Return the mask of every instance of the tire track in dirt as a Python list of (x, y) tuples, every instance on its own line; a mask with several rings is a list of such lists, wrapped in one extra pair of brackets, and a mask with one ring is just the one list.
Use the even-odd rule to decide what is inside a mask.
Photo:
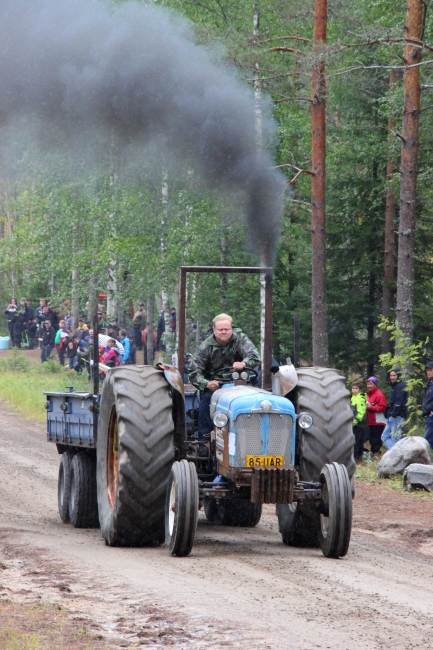
[[(28, 423), (0, 407), (0, 558), (6, 568), (0, 571), (1, 597), (50, 600), (63, 603), (71, 615), (90, 621), (96, 633), (105, 636), (116, 647), (140, 647), (237, 648), (300, 650), (327, 648), (334, 650), (392, 648), (396, 650), (431, 647), (433, 624), (433, 559), (415, 552), (415, 546), (402, 542), (394, 528), (355, 533), (348, 555), (340, 560), (326, 560), (318, 550), (289, 548), (282, 544), (272, 507), (265, 506), (263, 519), (255, 529), (234, 529), (210, 525), (200, 516), (196, 545), (190, 558), (171, 558), (165, 548), (106, 548), (98, 530), (76, 529), (62, 523), (57, 514), (57, 472), (59, 459), (55, 447), (46, 442), (44, 425)], [(366, 507), (366, 502), (357, 498), (354, 503), (355, 510)]]

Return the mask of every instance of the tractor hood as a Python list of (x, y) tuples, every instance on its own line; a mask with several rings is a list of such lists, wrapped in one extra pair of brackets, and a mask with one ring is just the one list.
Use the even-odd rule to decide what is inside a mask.
[[(225, 412), (233, 422), (241, 413), (272, 413), (289, 414), (295, 421), (295, 413), (293, 405), (288, 399), (273, 394), (261, 389), (248, 386), (231, 386), (217, 390), (213, 395), (211, 401), (210, 414), (212, 418), (216, 410)], [(269, 410), (269, 402), (271, 406)]]

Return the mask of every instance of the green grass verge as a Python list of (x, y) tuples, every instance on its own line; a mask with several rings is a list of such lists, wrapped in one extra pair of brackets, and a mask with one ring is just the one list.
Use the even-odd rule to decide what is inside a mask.
[(403, 488), (403, 479), (402, 475), (395, 475), (388, 478), (381, 478), (377, 477), (376, 472), (378, 461), (374, 461), (368, 460), (361, 464), (358, 464), (356, 468), (355, 475), (356, 480), (380, 485), (390, 490), (397, 491), (404, 495), (419, 498), (430, 501), (433, 501), (433, 495), (424, 490), (418, 490), (408, 491)]
[(70, 618), (62, 606), (51, 603), (24, 604), (10, 601), (0, 603), (0, 649), (6, 650), (114, 650), (114, 646), (99, 635), (94, 635), (87, 625)]
[(87, 373), (80, 375), (73, 371), (65, 370), (53, 361), (42, 364), (31, 363), (19, 352), (6, 359), (2, 359), (0, 365), (0, 402), (30, 420), (45, 421), (46, 417), (44, 391), (65, 391), (67, 386), (73, 386), (74, 390), (92, 392), (92, 383), (87, 380)]

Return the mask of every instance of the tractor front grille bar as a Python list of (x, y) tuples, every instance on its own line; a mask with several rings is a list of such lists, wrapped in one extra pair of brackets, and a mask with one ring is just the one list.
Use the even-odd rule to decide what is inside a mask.
[(293, 502), (295, 481), (295, 472), (294, 468), (281, 469), (267, 468), (253, 468), (252, 472), (251, 491), (251, 501), (256, 504), (263, 503), (289, 504)]

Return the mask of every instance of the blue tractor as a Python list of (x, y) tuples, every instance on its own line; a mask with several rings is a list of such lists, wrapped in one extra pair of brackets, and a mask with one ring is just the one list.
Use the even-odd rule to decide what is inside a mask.
[[(295, 368), (291, 363), (268, 372), (271, 358), (269, 339), (265, 344), (265, 389), (250, 385), (256, 371), (247, 368), (240, 374), (223, 367), (215, 377), (222, 386), (212, 396), (211, 413), (213, 424), (210, 446), (206, 456), (202, 457), (196, 431), (199, 391), (185, 390), (182, 377), (177, 368), (162, 364), (155, 366), (122, 366), (108, 370), (101, 393), (98, 388), (96, 372), (93, 392), (46, 393), (47, 436), (61, 454), (58, 483), (58, 508), (61, 520), (76, 527), (99, 526), (107, 546), (152, 546), (166, 543), (171, 555), (186, 556), (192, 551), (199, 511), (202, 507), (208, 520), (228, 526), (254, 527), (259, 523), (263, 504), (275, 504), (283, 543), (295, 546), (320, 546), (325, 556), (337, 558), (347, 554), (351, 533), (354, 462), (353, 451), (352, 412), (344, 378), (335, 370), (327, 368)], [(179, 317), (179, 347), (181, 351), (185, 322), (185, 284), (181, 282), (181, 307)]]
[[(349, 472), (353, 475), (353, 435), (351, 431), (352, 412), (343, 379), (336, 370), (319, 368), (296, 369), (290, 364), (274, 370), (272, 392), (248, 385), (255, 371), (247, 369), (240, 374), (226, 367), (213, 377), (222, 384), (212, 397), (211, 412), (214, 428), (212, 432), (209, 456), (204, 459), (195, 452), (199, 444), (194, 435), (193, 425), (197, 404), (197, 392), (189, 392), (185, 395), (190, 425), (186, 456), (173, 464), (168, 483), (165, 514), (166, 539), (170, 552), (175, 555), (188, 555), (192, 549), (197, 523), (198, 510), (202, 507), (208, 520), (230, 526), (254, 527), (260, 522), (263, 504), (275, 504), (283, 543), (297, 546), (320, 546), (325, 556), (337, 558), (347, 554), (350, 539), (352, 519), (352, 486)], [(338, 421), (329, 426), (332, 418), (336, 416), (335, 404), (338, 408)], [(231, 382), (226, 381), (228, 372), (232, 375)]]

